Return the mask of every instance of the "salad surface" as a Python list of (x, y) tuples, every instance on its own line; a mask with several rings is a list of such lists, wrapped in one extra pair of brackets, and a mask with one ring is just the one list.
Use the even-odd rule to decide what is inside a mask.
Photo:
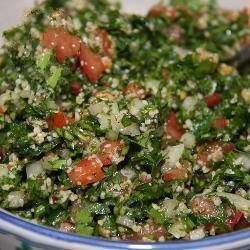
[(250, 42), (250, 8), (238, 11), (221, 9), (213, 2), (171, 0), (169, 5), (160, 4), (152, 7), (146, 16), (123, 14), (118, 3), (110, 3), (105, 0), (45, 0), (43, 4), (35, 7), (21, 25), (5, 32), (5, 45), (1, 48), (0, 63), (0, 207), (26, 219), (67, 232), (115, 239), (143, 241), (165, 241), (173, 239), (200, 239), (207, 236), (219, 234), (250, 227), (250, 71), (248, 67), (240, 71), (229, 64), (231, 58)]

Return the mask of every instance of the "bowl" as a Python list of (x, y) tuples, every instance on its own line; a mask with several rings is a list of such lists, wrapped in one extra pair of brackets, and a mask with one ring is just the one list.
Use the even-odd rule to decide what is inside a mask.
[[(146, 243), (123, 241), (114, 241), (100, 238), (83, 236), (61, 232), (57, 230), (35, 224), (15, 216), (0, 208), (0, 249), (7, 250), (36, 250), (43, 249), (54, 250), (58, 249), (79, 250), (123, 250), (132, 249), (149, 250), (147, 249), (162, 250), (166, 249), (170, 250), (197, 249), (201, 250), (210, 249), (217, 250), (236, 249), (245, 250), (250, 249), (250, 229), (246, 229), (217, 236), (212, 236), (199, 240), (188, 241), (188, 240), (171, 241), (155, 243)], [(19, 23), (24, 12), (24, 9), (31, 7), (34, 1), (30, 0), (17, 1), (15, 0), (10, 0), (6, 1), (1, 1), (0, 6), (1, 11), (0, 18), (0, 33), (7, 28), (15, 24)], [(142, 13), (146, 13), (149, 7), (158, 2), (157, 0), (142, 0), (138, 1), (128, 0), (122, 0), (124, 12)], [(245, 6), (250, 6), (250, 0), (219, 0), (220, 5), (227, 8), (241, 8)], [(3, 42), (0, 38), (0, 44)]]

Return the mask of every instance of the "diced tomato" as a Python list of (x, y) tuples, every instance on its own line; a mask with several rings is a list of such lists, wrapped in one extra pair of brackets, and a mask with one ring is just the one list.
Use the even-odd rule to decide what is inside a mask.
[(124, 160), (124, 156), (121, 155), (121, 151), (124, 147), (125, 146), (123, 142), (119, 141), (105, 140), (100, 146), (100, 151), (98, 155), (99, 158), (105, 166), (110, 165), (113, 163), (115, 163), (117, 164), (123, 160)]
[(165, 16), (171, 21), (172, 21), (178, 16), (178, 12), (177, 11), (174, 7), (168, 6), (155, 6), (151, 8), (148, 15), (151, 17), (164, 16)]
[(181, 166), (182, 167), (175, 167), (166, 171), (163, 175), (163, 179), (164, 181), (179, 180), (183, 180), (187, 178), (188, 174), (188, 169), (189, 163), (188, 161), (184, 161)]
[(246, 24), (247, 27), (250, 27), (250, 8), (249, 7), (245, 7), (242, 12), (244, 16), (246, 16), (247, 17)]
[(234, 150), (235, 148), (235, 147), (234, 143), (226, 143), (221, 146), (222, 148), (223, 153), (228, 153)]
[(173, 112), (171, 112), (167, 118), (166, 125), (166, 131), (167, 135), (171, 137), (171, 138), (176, 140), (180, 140), (182, 136), (185, 132), (185, 131), (180, 124), (175, 113)]
[(68, 118), (66, 114), (63, 112), (56, 112), (58, 113), (54, 113), (47, 121), (49, 127), (52, 128), (61, 128), (67, 125), (71, 125), (73, 124), (75, 120), (74, 121), (74, 117), (72, 117)]
[(104, 173), (102, 169), (102, 165), (103, 165), (99, 159), (99, 158), (94, 155), (82, 160), (75, 165), (72, 170), (68, 175), (71, 181), (76, 185), (81, 185), (85, 186), (89, 184), (94, 183), (104, 178)]
[(175, 169), (168, 170), (168, 171), (164, 173), (163, 177), (164, 181), (179, 180), (184, 180), (186, 177), (186, 172), (185, 170), (184, 172), (182, 168), (173, 168)]
[(4, 108), (0, 106), (0, 115), (3, 115), (5, 112)]
[(102, 46), (102, 50), (105, 56), (112, 57), (113, 55), (112, 43), (109, 37), (109, 35), (106, 30), (102, 29), (98, 29), (96, 32), (96, 37), (99, 39)]
[(73, 125), (75, 122), (75, 117), (73, 116), (69, 117), (67, 117), (67, 124), (69, 125)]
[(63, 63), (70, 57), (77, 55), (80, 49), (80, 43), (81, 43), (79, 38), (75, 36), (70, 35), (69, 33), (66, 33), (58, 37), (58, 39), (56, 49), (56, 57), (58, 62)]
[(4, 155), (4, 151), (2, 147), (0, 147), (0, 163), (3, 159)]
[(229, 229), (233, 230), (234, 228), (238, 223), (243, 216), (244, 218), (244, 214), (240, 211), (237, 211), (236, 213), (228, 218), (227, 217), (226, 224), (227, 225)]
[(204, 144), (197, 147), (197, 156), (196, 161), (198, 165), (202, 165), (209, 166), (210, 162), (211, 162), (210, 155), (215, 154), (213, 153), (218, 152), (218, 156), (216, 157), (220, 158), (222, 156), (220, 152), (221, 152), (221, 148), (218, 142), (211, 142)]
[(62, 222), (59, 227), (59, 230), (65, 232), (70, 233), (74, 233), (75, 231), (75, 225), (69, 222)]
[(97, 81), (102, 75), (105, 69), (104, 65), (100, 56), (92, 51), (89, 47), (84, 44), (82, 44), (79, 56), (81, 67), (82, 72), (85, 73), (90, 82), (94, 83), (98, 82)]
[(248, 7), (244, 7), (242, 11), (242, 14), (246, 16), (250, 17), (250, 8)]
[(77, 82), (76, 83), (75, 81), (71, 83), (70, 88), (71, 93), (76, 96), (80, 93), (81, 89), (81, 84)]
[(211, 108), (215, 106), (220, 103), (222, 99), (222, 95), (218, 93), (214, 93), (214, 94), (207, 96), (204, 98), (206, 103), (209, 108)]
[(198, 195), (194, 197), (191, 202), (191, 206), (193, 213), (203, 215), (213, 216), (217, 216), (218, 214), (218, 210), (212, 199), (203, 195)]
[(243, 216), (242, 216), (237, 224), (235, 225), (234, 230), (238, 230), (248, 228), (250, 227), (250, 222)]
[(144, 99), (146, 97), (146, 93), (144, 89), (139, 86), (139, 83), (132, 81), (131, 83), (130, 81), (123, 91), (123, 94), (126, 95), (130, 94), (140, 99)]
[(183, 31), (180, 25), (174, 25), (173, 27), (169, 28), (167, 28), (163, 29), (162, 33), (169, 39), (172, 41), (177, 42), (175, 43), (180, 43), (182, 40), (182, 35)]
[(78, 36), (71, 35), (68, 31), (63, 28), (58, 28), (48, 27), (46, 31), (43, 34), (42, 45), (47, 48), (50, 49), (55, 48), (57, 61), (61, 63), (63, 63), (70, 57), (77, 55), (80, 49), (80, 45), (81, 43), (80, 38), (76, 37)]
[(79, 40), (81, 39), (76, 36), (74, 36), (68, 33), (66, 33), (58, 37), (58, 39), (56, 49), (56, 57), (58, 62), (63, 63), (70, 57), (76, 56), (79, 53), (81, 41)]
[(41, 43), (43, 47), (50, 49), (56, 48), (55, 47), (57, 43), (58, 37), (59, 36), (65, 32), (66, 31), (62, 28), (58, 28), (48, 27), (44, 33), (43, 34)]
[(149, 238), (155, 240), (159, 240), (159, 238), (166, 237), (167, 233), (167, 231), (165, 227), (156, 223), (152, 220), (148, 220), (145, 224), (141, 226), (138, 232), (134, 232), (129, 234), (125, 236), (127, 240), (138, 241), (140, 241), (146, 238)]
[(225, 118), (223, 117), (219, 117), (221, 118), (217, 118), (213, 120), (212, 124), (214, 128), (219, 129), (223, 129), (229, 125), (229, 121)]

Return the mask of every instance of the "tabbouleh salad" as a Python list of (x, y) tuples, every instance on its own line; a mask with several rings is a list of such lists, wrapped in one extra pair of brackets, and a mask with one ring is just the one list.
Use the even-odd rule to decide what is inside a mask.
[(238, 11), (221, 9), (213, 2), (171, 0), (169, 5), (160, 4), (152, 7), (146, 16), (122, 13), (119, 4), (101, 0), (45, 0), (43, 4), (35, 7), (20, 26), (4, 32), (6, 43), (1, 49), (0, 72), (0, 207), (26, 219), (64, 231), (113, 239), (149, 241), (165, 241), (173, 239), (199, 239), (207, 236), (221, 234), (250, 226), (250, 71), (247, 67), (241, 72), (226, 62), (250, 42), (250, 8)]

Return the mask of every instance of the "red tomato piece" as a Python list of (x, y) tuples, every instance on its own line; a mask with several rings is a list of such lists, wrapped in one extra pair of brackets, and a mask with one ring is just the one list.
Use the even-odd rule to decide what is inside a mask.
[(219, 117), (221, 118), (217, 118), (213, 120), (212, 125), (214, 128), (219, 129), (223, 129), (229, 125), (229, 121), (225, 118), (223, 117)]
[(249, 7), (245, 7), (242, 12), (244, 16), (246, 16), (247, 17), (246, 24), (247, 27), (250, 27), (250, 8)]
[(115, 163), (117, 164), (123, 160), (124, 160), (124, 156), (122, 156), (120, 152), (124, 147), (125, 146), (123, 142), (119, 141), (105, 140), (100, 146), (100, 152), (98, 155), (99, 158), (105, 166), (110, 165), (113, 163)]
[(4, 108), (0, 106), (0, 115), (3, 115), (5, 112)]
[(184, 180), (186, 176), (186, 172), (184, 171), (182, 171), (184, 170), (180, 168), (177, 168), (169, 170), (168, 171), (164, 173), (163, 177), (164, 181), (179, 180)]
[(218, 208), (215, 205), (211, 198), (203, 196), (204, 195), (198, 195), (194, 197), (191, 202), (191, 207), (194, 214), (206, 215), (211, 216), (217, 216), (219, 211), (218, 212)]
[(67, 115), (63, 112), (56, 112), (58, 113), (54, 113), (47, 121), (49, 127), (52, 128), (61, 128), (69, 124), (70, 125), (72, 125), (75, 121), (74, 117), (72, 117), (68, 118)]
[(218, 156), (220, 159), (221, 155), (219, 152), (221, 151), (221, 148), (218, 142), (209, 142), (209, 143), (201, 145), (197, 147), (197, 156), (196, 161), (198, 165), (202, 165), (209, 166), (209, 165), (211, 162), (210, 155), (215, 154), (213, 153), (218, 152)]
[(73, 116), (69, 117), (67, 119), (67, 124), (69, 125), (73, 125), (75, 122), (75, 117)]
[(139, 83), (132, 81), (131, 83), (130, 81), (123, 91), (123, 94), (126, 95), (130, 94), (138, 98), (139, 99), (144, 99), (146, 97), (146, 93), (144, 89), (139, 86)]
[(68, 175), (71, 181), (76, 185), (80, 185), (85, 186), (89, 184), (94, 183), (104, 178), (104, 173), (102, 169), (102, 164), (100, 160), (94, 155), (82, 160), (75, 165), (74, 165), (72, 170)]
[(235, 148), (235, 147), (234, 143), (226, 143), (222, 145), (222, 149), (223, 153), (228, 153), (234, 150)]
[(81, 84), (77, 82), (72, 82), (70, 86), (70, 90), (72, 94), (76, 96), (80, 93), (81, 89)]
[(183, 31), (181, 27), (179, 25), (175, 25), (172, 29), (169, 30), (169, 38), (172, 40), (178, 42), (176, 43), (180, 43), (182, 39), (182, 35)]
[(59, 36), (58, 37), (56, 48), (56, 57), (58, 62), (63, 63), (70, 57), (77, 55), (80, 49), (80, 46), (81, 42), (79, 38), (68, 33), (64, 33)]
[(58, 28), (48, 27), (46, 31), (43, 33), (42, 40), (41, 42), (43, 47), (50, 49), (55, 48), (56, 44), (57, 44), (58, 36), (66, 32), (65, 31), (63, 28)]
[(102, 50), (105, 56), (112, 57), (113, 55), (112, 43), (110, 39), (109, 35), (106, 30), (102, 29), (98, 29), (96, 32), (96, 36), (98, 40), (99, 38), (102, 48)]
[(226, 225), (227, 225), (229, 229), (233, 230), (234, 228), (238, 223), (243, 216), (244, 218), (244, 214), (240, 211), (237, 211), (235, 214), (226, 219)]
[(218, 93), (215, 93), (211, 95), (205, 97), (204, 99), (208, 107), (211, 108), (215, 106), (220, 103), (222, 99), (222, 95)]
[(163, 175), (163, 179), (164, 181), (179, 180), (185, 180), (188, 175), (188, 165), (189, 165), (188, 161), (184, 161), (181, 167), (175, 167), (172, 169), (167, 170)]
[(0, 147), (0, 163), (3, 159), (4, 155), (4, 151), (2, 147)]
[(154, 222), (155, 221), (149, 220), (145, 223), (146, 224), (141, 226), (139, 231), (137, 232), (130, 233), (124, 236), (127, 240), (136, 241), (141, 241), (146, 238), (154, 239), (155, 240), (159, 240), (159, 238), (166, 237), (167, 233), (167, 231), (165, 227)]
[(182, 136), (185, 132), (185, 131), (180, 124), (175, 113), (173, 112), (171, 112), (167, 118), (166, 125), (166, 129), (167, 135), (171, 137), (171, 138), (176, 140), (180, 140)]
[(67, 117), (65, 113), (63, 112), (56, 112), (58, 113), (54, 113), (48, 121), (47, 119), (48, 126), (51, 127), (56, 128), (60, 128), (66, 126), (67, 122)]
[(165, 16), (171, 21), (172, 21), (178, 16), (178, 12), (177, 11), (174, 7), (168, 6), (155, 6), (151, 8), (148, 15), (151, 17), (164, 16)]
[(77, 55), (80, 49), (80, 45), (81, 43), (80, 39), (76, 36), (72, 35), (66, 30), (62, 28), (58, 28), (48, 27), (46, 31), (43, 33), (42, 44), (45, 47), (49, 49), (55, 48), (57, 61), (61, 63), (63, 63), (70, 57)]
[(90, 82), (95, 83), (98, 81), (98, 80), (102, 75), (105, 69), (105, 67), (100, 56), (92, 51), (91, 49), (84, 44), (82, 44), (79, 56), (81, 68), (82, 72), (85, 73)]

